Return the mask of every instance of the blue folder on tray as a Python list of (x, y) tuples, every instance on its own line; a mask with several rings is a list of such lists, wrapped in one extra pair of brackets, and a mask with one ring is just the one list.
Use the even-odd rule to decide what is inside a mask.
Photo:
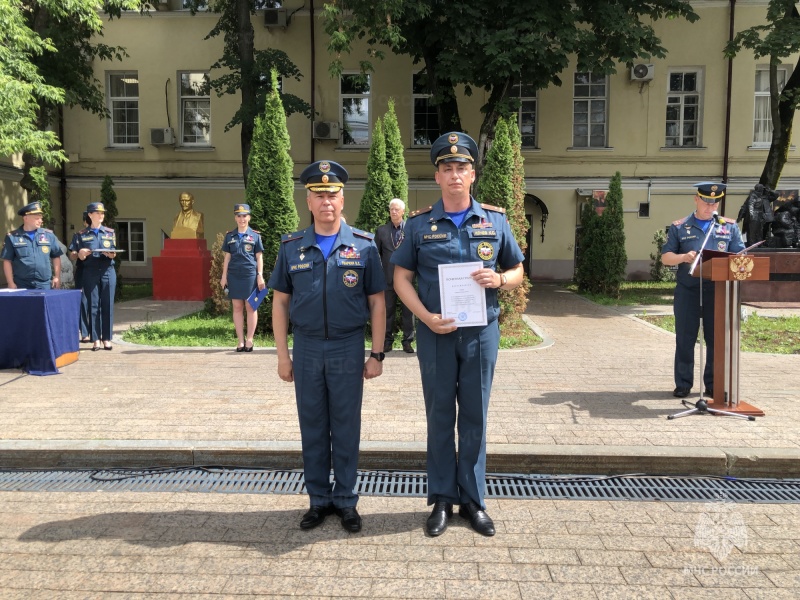
[(269, 288), (264, 286), (264, 290), (259, 291), (257, 287), (250, 295), (246, 300), (253, 309), (253, 310), (257, 310), (260, 305), (269, 292)]

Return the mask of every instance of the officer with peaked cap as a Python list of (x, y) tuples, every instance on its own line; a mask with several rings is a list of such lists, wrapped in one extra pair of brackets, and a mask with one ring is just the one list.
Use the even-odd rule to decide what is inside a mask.
[[(403, 303), (418, 317), (417, 346), (427, 417), (428, 504), (434, 506), (426, 524), (426, 532), (437, 537), (446, 529), (454, 504), (459, 504), (459, 514), (468, 520), (474, 530), (483, 535), (492, 536), (496, 531), (484, 504), (486, 449), (486, 426), (489, 400), (499, 344), (499, 317), (498, 288), (512, 290), (522, 282), (524, 256), (511, 231), (504, 209), (476, 202), (469, 192), (475, 177), (473, 163), (479, 154), (473, 138), (461, 132), (451, 132), (438, 138), (431, 147), (431, 161), (436, 166), (435, 179), (443, 195), (433, 206), (411, 213), (405, 228), (405, 237), (390, 261), (395, 264), (394, 286)], [(438, 265), (478, 261), (482, 266), (471, 273), (472, 279), (485, 289), (488, 325), (483, 326), (457, 327), (454, 318), (442, 318)], [(454, 425), (458, 432), (458, 453), (456, 449)], [(414, 288), (413, 279), (416, 273), (419, 292)]]
[(113, 307), (116, 285), (116, 275), (113, 260), (116, 255), (116, 241), (114, 229), (102, 225), (106, 211), (102, 202), (88, 203), (86, 210), (90, 223), (73, 238), (69, 248), (83, 264), (82, 289), (87, 308), (87, 312), (90, 340), (93, 344), (92, 350), (97, 351), (101, 349), (112, 350), (113, 324)]
[[(697, 189), (694, 199), (695, 211), (687, 217), (673, 222), (669, 228), (667, 240), (662, 248), (662, 263), (668, 266), (678, 266), (674, 296), (674, 310), (676, 333), (676, 348), (674, 362), (675, 397), (684, 398), (688, 396), (693, 386), (694, 374), (694, 350), (698, 335), (701, 315), (700, 300), (701, 280), (689, 273), (692, 262), (701, 250), (709, 227), (714, 228), (704, 248), (720, 251), (738, 252), (744, 249), (741, 233), (735, 220), (716, 216), (720, 201), (725, 195), (726, 187), (724, 183), (702, 182), (694, 185)], [(707, 350), (705, 367), (703, 378), (707, 397), (713, 397), (714, 329), (714, 282), (706, 280), (702, 282), (702, 314), (704, 338)]]
[(3, 261), (4, 274), (9, 288), (32, 289), (47, 289), (60, 287), (61, 257), (63, 253), (57, 238), (51, 230), (42, 228), (43, 213), (40, 202), (32, 202), (21, 208), (17, 214), (23, 218), (23, 225), (7, 234), (0, 257)]
[[(311, 505), (300, 521), (301, 529), (310, 529), (321, 524), (326, 516), (336, 512), (345, 531), (359, 532), (363, 523), (356, 509), (358, 497), (355, 491), (359, 450), (363, 380), (381, 376), (385, 322), (384, 277), (381, 262), (372, 234), (350, 227), (341, 218), (344, 203), (343, 188), (348, 179), (347, 171), (334, 161), (318, 161), (308, 166), (299, 177), (307, 190), (307, 205), (313, 216), (313, 224), (306, 229), (284, 235), (269, 285), (273, 292), (273, 327), (278, 358), (278, 374), (283, 381), (294, 382), (301, 434), (305, 481)], [(372, 353), (364, 360), (365, 325), (369, 319), (372, 330)], [(293, 327), (294, 343), (291, 358), (288, 349), (287, 332), (290, 321)], [(335, 480), (330, 484), (331, 466)]]
[[(238, 340), (236, 352), (252, 352), (254, 345), (254, 334), (257, 326), (258, 314), (246, 300), (255, 289), (263, 290), (265, 286), (263, 271), (263, 243), (259, 232), (250, 227), (251, 210), (249, 204), (234, 204), (234, 214), (237, 227), (226, 233), (223, 243), (224, 259), (220, 284), (222, 288), (228, 287), (228, 296), (232, 302), (232, 316)], [(246, 333), (244, 326), (246, 312)]]

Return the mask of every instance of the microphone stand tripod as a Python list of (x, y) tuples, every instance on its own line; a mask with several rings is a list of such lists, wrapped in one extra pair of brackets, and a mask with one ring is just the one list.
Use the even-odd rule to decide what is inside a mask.
[[(715, 212), (702, 244), (689, 270), (691, 276), (699, 264), (699, 297), (700, 319), (699, 327), (700, 347), (699, 376), (699, 381), (703, 382), (704, 366), (704, 354), (705, 344), (704, 333), (703, 288), (704, 283), (702, 275), (703, 267), (702, 254), (710, 237), (718, 223), (718, 216)], [(696, 414), (707, 414), (736, 417), (754, 421), (756, 417), (716, 409), (708, 407), (708, 402), (703, 398), (704, 384), (702, 384), (700, 398), (696, 403), (692, 404), (685, 400), (681, 401), (684, 406), (693, 408), (666, 417), (670, 420)]]

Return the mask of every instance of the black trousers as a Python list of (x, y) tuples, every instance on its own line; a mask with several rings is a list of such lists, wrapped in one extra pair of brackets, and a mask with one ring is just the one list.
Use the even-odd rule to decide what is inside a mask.
[(393, 288), (389, 288), (385, 290), (386, 318), (386, 323), (385, 342), (391, 342), (394, 338), (394, 329), (397, 302), (401, 304), (402, 333), (403, 332), (402, 342), (410, 342), (415, 339), (414, 322), (414, 315), (400, 300)]

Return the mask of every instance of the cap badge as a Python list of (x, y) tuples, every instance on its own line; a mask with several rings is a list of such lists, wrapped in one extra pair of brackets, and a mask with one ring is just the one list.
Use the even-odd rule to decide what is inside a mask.
[(712, 185), (711, 187), (711, 191), (713, 192), (717, 191), (718, 187), (717, 185)]
[(435, 231), (439, 228), (435, 224), (431, 226), (431, 231)]
[(458, 135), (454, 133), (453, 133), (448, 136), (448, 142), (451, 144), (456, 144), (459, 140)]
[(451, 153), (455, 154), (456, 152), (457, 154), (458, 150), (457, 146), (453, 145), (450, 149)]
[(327, 174), (322, 176), (321, 181), (323, 183), (328, 183), (329, 179), (328, 175)]
[(330, 171), (330, 164), (326, 161), (322, 161), (319, 166), (319, 170), (323, 173), (326, 173)]

